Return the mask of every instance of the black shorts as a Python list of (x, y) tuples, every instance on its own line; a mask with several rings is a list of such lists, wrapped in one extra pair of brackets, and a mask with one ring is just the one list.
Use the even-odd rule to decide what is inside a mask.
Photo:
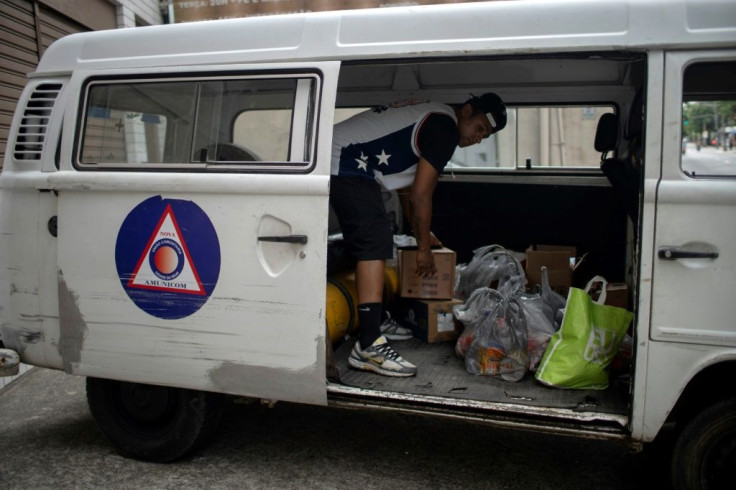
[(356, 260), (362, 261), (373, 260), (386, 260), (393, 258), (393, 238), (392, 223), (386, 212), (380, 186), (376, 181), (354, 177), (342, 177), (332, 175), (330, 183), (330, 202), (338, 219), (348, 253)]

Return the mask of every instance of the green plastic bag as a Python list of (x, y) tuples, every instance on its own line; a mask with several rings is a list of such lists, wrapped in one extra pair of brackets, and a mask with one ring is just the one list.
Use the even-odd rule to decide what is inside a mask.
[[(535, 375), (536, 379), (545, 385), (562, 388), (585, 389), (604, 389), (608, 387), (609, 381), (607, 368), (617, 353), (623, 338), (633, 317), (632, 313), (622, 308), (604, 305), (605, 300), (606, 280), (596, 275), (588, 284), (585, 289), (570, 288), (562, 324), (559, 330), (552, 336)], [(597, 302), (592, 300), (587, 292), (594, 282), (603, 282), (602, 292)]]

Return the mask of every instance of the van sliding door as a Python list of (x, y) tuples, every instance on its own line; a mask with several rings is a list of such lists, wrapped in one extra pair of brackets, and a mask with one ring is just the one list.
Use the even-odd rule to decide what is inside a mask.
[(76, 131), (76, 145), (51, 179), (59, 195), (58, 244), (61, 339), (65, 369), (75, 374), (289, 401), (325, 404), (325, 286), (327, 219), (331, 136), (338, 62), (282, 66), (230, 66), (131, 76), (114, 73), (74, 73), (81, 88), (78, 107), (69, 107), (65, 130)]

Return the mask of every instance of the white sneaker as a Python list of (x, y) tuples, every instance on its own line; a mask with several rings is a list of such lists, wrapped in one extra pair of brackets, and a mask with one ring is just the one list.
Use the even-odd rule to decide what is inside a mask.
[(349, 357), (349, 365), (354, 368), (370, 371), (386, 376), (399, 377), (409, 377), (417, 374), (417, 367), (405, 360), (395, 351), (389, 346), (385, 337), (381, 335), (372, 345), (363, 350), (360, 347), (360, 342), (356, 341)]
[(399, 324), (392, 318), (388, 312), (386, 312), (387, 318), (380, 327), (381, 334), (390, 340), (405, 340), (413, 337), (413, 332), (409, 329)]

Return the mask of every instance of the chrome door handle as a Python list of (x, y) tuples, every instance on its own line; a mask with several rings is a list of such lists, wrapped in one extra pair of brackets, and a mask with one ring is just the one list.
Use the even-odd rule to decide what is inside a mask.
[(700, 252), (681, 249), (674, 247), (666, 247), (658, 250), (658, 258), (665, 260), (673, 260), (693, 258), (716, 259), (720, 256), (717, 252)]
[(305, 235), (289, 235), (287, 236), (259, 236), (257, 241), (260, 241), (286, 243), (307, 244), (309, 238)]

